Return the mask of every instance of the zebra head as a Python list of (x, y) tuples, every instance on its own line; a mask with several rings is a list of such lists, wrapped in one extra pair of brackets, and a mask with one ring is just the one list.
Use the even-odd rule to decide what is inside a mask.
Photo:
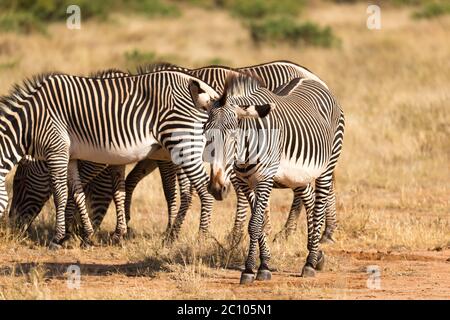
[(9, 212), (10, 225), (20, 233), (25, 232), (39, 213), (46, 202), (49, 198), (51, 193), (48, 169), (44, 161), (35, 160), (30, 157), (26, 156), (20, 162), (15, 173), (13, 183), (13, 192), (11, 206)]
[(208, 112), (208, 119), (204, 126), (204, 133), (210, 147), (212, 158), (209, 162), (211, 163), (210, 181), (208, 188), (209, 192), (218, 200), (224, 199), (228, 193), (231, 177), (238, 152), (239, 143), (241, 136), (247, 133), (240, 131), (240, 123), (242, 119), (257, 119), (266, 117), (274, 107), (274, 104), (263, 101), (259, 102), (253, 98), (253, 95), (258, 93), (259, 90), (267, 90), (258, 79), (251, 75), (245, 74), (230, 74), (225, 83), (224, 91), (221, 97), (212, 103), (210, 107), (206, 108)]

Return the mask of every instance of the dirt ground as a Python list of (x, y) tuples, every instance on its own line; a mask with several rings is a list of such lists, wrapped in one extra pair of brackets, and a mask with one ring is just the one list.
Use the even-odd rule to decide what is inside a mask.
[[(327, 258), (339, 265), (339, 272), (335, 272), (328, 266), (314, 278), (302, 278), (296, 270), (278, 270), (273, 272), (271, 281), (259, 282), (249, 285), (239, 285), (240, 270), (230, 269), (215, 269), (199, 282), (181, 286), (175, 274), (160, 271), (161, 265), (152, 260), (138, 263), (128, 263), (119, 259), (100, 260), (94, 257), (77, 259), (70, 255), (51, 254), (37, 259), (32, 264), (16, 255), (8, 255), (2, 254), (0, 270), (0, 288), (10, 281), (13, 267), (19, 278), (24, 272), (32, 280), (21, 290), (32, 292), (36, 298), (55, 298), (72, 299), (87, 297), (91, 299), (100, 298), (114, 298), (137, 299), (141, 298), (160, 299), (170, 298), (175, 299), (195, 298), (262, 299), (450, 299), (450, 248), (438, 249), (430, 251), (413, 251), (341, 250), (330, 249), (326, 251)], [(81, 279), (79, 288), (70, 288), (67, 283), (68, 279), (67, 269), (72, 263), (81, 266)], [(379, 283), (376, 279), (378, 274), (371, 277), (367, 270), (371, 265), (379, 269)], [(44, 273), (43, 279), (39, 280), (39, 275), (34, 275), (34, 270), (37, 266)]]

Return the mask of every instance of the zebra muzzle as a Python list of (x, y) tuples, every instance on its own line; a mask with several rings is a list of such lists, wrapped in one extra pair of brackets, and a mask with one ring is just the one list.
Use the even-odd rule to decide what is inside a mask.
[(216, 200), (221, 201), (225, 199), (228, 194), (229, 190), (229, 185), (222, 185), (215, 183), (210, 183), (208, 186), (208, 191)]

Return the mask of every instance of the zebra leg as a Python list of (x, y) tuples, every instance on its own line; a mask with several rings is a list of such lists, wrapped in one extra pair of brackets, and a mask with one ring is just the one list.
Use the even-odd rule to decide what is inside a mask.
[[(213, 203), (213, 196), (208, 191), (207, 185), (209, 181), (209, 177), (203, 164), (203, 150), (205, 146), (205, 142), (203, 138), (202, 131), (198, 130), (198, 126), (196, 124), (189, 133), (189, 150), (188, 155), (182, 153), (183, 150), (187, 151), (185, 146), (180, 142), (185, 141), (185, 139), (181, 140), (175, 136), (177, 142), (168, 143), (171, 142), (168, 140), (164, 142), (166, 148), (169, 152), (172, 162), (176, 164), (188, 178), (189, 182), (199, 196), (201, 203), (201, 212), (199, 230), (201, 236), (207, 235), (210, 223)], [(194, 149), (192, 148), (196, 145), (201, 148)], [(199, 134), (194, 134), (195, 131)]]
[(164, 233), (166, 236), (169, 234), (176, 216), (177, 204), (176, 198), (177, 194), (177, 190), (176, 186), (177, 180), (177, 170), (175, 165), (170, 161), (157, 161), (157, 163), (160, 173), (161, 180), (165, 197), (167, 203), (168, 213), (168, 223), (166, 229)]
[(320, 241), (322, 243), (334, 243), (333, 234), (337, 227), (336, 210), (336, 199), (334, 185), (334, 180), (330, 189), (327, 199), (325, 227), (325, 230)]
[(267, 237), (270, 236), (272, 229), (272, 227), (270, 219), (270, 199), (269, 197), (267, 205), (264, 212), (264, 217), (263, 230)]
[(341, 113), (337, 130), (336, 129), (332, 148), (333, 152), (326, 172), (326, 176), (330, 181), (328, 191), (329, 189), (329, 193), (327, 198), (326, 219), (326, 228), (324, 233), (324, 237), (322, 238), (322, 242), (327, 242), (331, 241), (334, 242), (332, 235), (337, 226), (336, 215), (336, 208), (335, 185), (335, 179), (334, 170), (338, 159), (342, 150), (342, 144), (344, 135), (344, 131), (345, 123), (344, 115)]
[(68, 199), (66, 207), (65, 216), (66, 233), (69, 239), (70, 238), (75, 234), (79, 234), (80, 233), (79, 226), (76, 220), (76, 216), (78, 213), (76, 208), (76, 204), (74, 201), (73, 197), (69, 196), (68, 195)]
[[(324, 254), (319, 248), (319, 242), (322, 228), (325, 222), (325, 211), (326, 203), (331, 183), (331, 175), (324, 175), (316, 179), (315, 197), (311, 195), (314, 193), (309, 191), (308, 195), (305, 194), (303, 199), (307, 212), (308, 234), (308, 247), (309, 253), (305, 264), (302, 271), (302, 277), (315, 277), (315, 269), (322, 269), (324, 261)], [(314, 203), (312, 211), (310, 204), (312, 197)]]
[(297, 223), (302, 207), (301, 192), (303, 192), (304, 188), (295, 188), (294, 191), (294, 197), (291, 206), (288, 218), (283, 229), (275, 236), (274, 241), (278, 241), (283, 238), (284, 239), (288, 239), (293, 233), (297, 228)]
[(201, 204), (201, 210), (199, 230), (200, 234), (204, 236), (208, 234), (211, 220), (211, 216), (213, 204), (213, 196), (208, 192), (206, 183), (198, 188), (196, 188), (196, 190), (200, 198)]
[(116, 165), (114, 166), (109, 166), (110, 173), (111, 173), (113, 189), (113, 197), (116, 209), (117, 218), (116, 229), (112, 237), (113, 244), (119, 244), (124, 236), (127, 232), (127, 226), (125, 214), (125, 205), (124, 207), (125, 199), (125, 165)]
[(271, 273), (269, 269), (270, 251), (267, 244), (265, 232), (263, 230), (264, 216), (264, 212), (268, 203), (273, 184), (272, 178), (269, 180), (263, 181), (258, 184), (255, 189), (255, 200), (252, 206), (252, 213), (249, 224), (249, 229), (250, 241), (249, 250), (245, 265), (245, 269), (241, 275), (240, 284), (252, 283), (255, 278), (253, 269), (256, 267), (256, 252), (259, 246), (261, 262), (256, 279), (259, 280), (271, 280)]
[(89, 204), (91, 215), (92, 224), (95, 232), (98, 231), (110, 204), (113, 199), (112, 188), (113, 190), (109, 167), (107, 167), (85, 187), (85, 191), (88, 196)]
[(81, 218), (80, 220), (80, 215), (73, 197), (69, 194), (67, 203), (66, 208), (66, 215), (65, 219), (66, 229), (66, 234), (65, 241), (63, 245), (66, 248), (73, 248), (75, 245), (75, 241), (77, 241), (77, 237), (80, 236), (82, 237), (83, 232)]
[[(235, 219), (234, 225), (232, 230), (228, 236), (228, 239), (232, 246), (233, 247), (239, 243), (242, 239), (244, 232), (244, 224), (246, 220), (248, 203), (251, 203), (251, 199), (247, 199), (246, 193), (242, 189), (239, 184), (236, 180), (234, 174), (231, 179), (233, 186), (235, 190), (237, 199), (237, 203)], [(248, 193), (251, 194), (253, 197), (253, 193)]]
[[(308, 186), (294, 189), (298, 196), (304, 204), (306, 211), (307, 228), (308, 238), (308, 250), (311, 246), (311, 239), (313, 239), (314, 233), (314, 212), (315, 198), (313, 186), (309, 185)], [(310, 273), (304, 273), (303, 276), (315, 276), (314, 268)]]
[[(108, 168), (106, 165), (93, 163), (86, 161), (78, 161), (78, 170), (80, 179), (83, 186), (83, 190), (85, 195), (85, 202), (87, 211), (92, 213), (90, 216), (92, 226), (94, 231), (97, 231), (112, 199), (111, 190), (111, 180)], [(73, 214), (78, 212), (75, 207), (72, 211), (69, 206), (70, 202), (70, 196), (66, 211), (66, 225), (71, 225), (71, 221), (73, 221)], [(74, 225), (75, 229), (80, 225), (80, 220), (78, 219)], [(95, 202), (93, 204), (93, 197), (96, 196)], [(80, 234), (79, 230), (77, 228), (76, 234)], [(77, 214), (76, 218), (80, 218)]]
[(192, 201), (192, 195), (191, 184), (187, 176), (183, 173), (181, 169), (177, 169), (177, 174), (180, 187), (180, 207), (173, 224), (169, 232), (163, 242), (171, 243), (178, 237), (180, 230), (185, 218), (187, 211), (188, 211)]
[(125, 182), (125, 216), (127, 225), (131, 218), (131, 202), (133, 193), (138, 183), (145, 177), (152, 172), (157, 166), (156, 161), (149, 159), (145, 159), (138, 162), (132, 170), (127, 176)]
[(54, 199), (54, 203), (56, 211), (55, 228), (55, 233), (49, 245), (49, 249), (57, 249), (61, 248), (61, 245), (64, 240), (66, 234), (65, 225), (65, 211), (67, 202), (68, 192), (67, 178), (68, 172), (68, 166), (69, 158), (67, 150), (63, 150), (59, 153), (55, 152), (47, 155), (46, 160), (48, 169), (50, 174), (50, 178)]
[(86, 198), (82, 184), (79, 176), (78, 165), (78, 160), (70, 160), (68, 167), (68, 177), (69, 187), (70, 193), (74, 200), (78, 209), (80, 216), (82, 227), (82, 246), (89, 246), (93, 244), (91, 238), (94, 232), (90, 220), (86, 207)]
[[(189, 188), (186, 183), (182, 190), (182, 198), (187, 198), (184, 200), (187, 205), (183, 207), (183, 211), (187, 211), (190, 205), (192, 194), (191, 189), (194, 188), (200, 198), (201, 204), (201, 211), (199, 229), (199, 233), (200, 237), (204, 237), (208, 235), (213, 204), (213, 196), (207, 191), (207, 184), (209, 180), (209, 177), (203, 165), (203, 162), (198, 162), (191, 167), (182, 165), (180, 168), (187, 178), (186, 182), (189, 183)], [(185, 212), (180, 219), (184, 218)], [(176, 220), (179, 220), (178, 215)], [(182, 208), (180, 205), (180, 212)]]

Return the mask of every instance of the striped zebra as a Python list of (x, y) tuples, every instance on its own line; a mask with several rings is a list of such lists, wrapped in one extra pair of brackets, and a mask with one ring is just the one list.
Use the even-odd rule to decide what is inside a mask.
[[(32, 157), (26, 155), (20, 161), (14, 176), (13, 185), (13, 195), (9, 215), (12, 225), (22, 232), (26, 231), (31, 223), (40, 211), (51, 195), (51, 184), (49, 172), (45, 161), (33, 159)], [(109, 195), (111, 192), (111, 180), (109, 174), (107, 174), (106, 165), (101, 165), (90, 162), (80, 161), (78, 167), (82, 184), (87, 187), (89, 181), (100, 175), (99, 179), (101, 179), (99, 186), (100, 187), (103, 180), (108, 179)], [(116, 69), (110, 69), (108, 70), (91, 73), (89, 77), (98, 78), (111, 78), (119, 76), (127, 76), (128, 74)], [(76, 210), (73, 202), (73, 198), (69, 195), (66, 207), (66, 211)], [(66, 226), (72, 227), (71, 222), (66, 220)], [(108, 205), (113, 198), (109, 197)], [(87, 193), (88, 197), (91, 192)]]
[(25, 154), (39, 160), (45, 160), (50, 174), (56, 212), (56, 227), (51, 246), (58, 247), (65, 239), (65, 210), (68, 192), (72, 195), (80, 212), (84, 242), (89, 244), (93, 229), (86, 210), (84, 190), (80, 181), (77, 159), (99, 163), (108, 163), (114, 191), (113, 196), (117, 211), (117, 225), (115, 235), (119, 238), (126, 233), (124, 206), (125, 183), (124, 178), (124, 165), (147, 158), (177, 161), (187, 175), (200, 197), (203, 205), (201, 229), (205, 229), (209, 222), (213, 199), (206, 190), (207, 179), (198, 179), (197, 176), (206, 175), (201, 157), (204, 144), (202, 126), (207, 116), (198, 110), (199, 106), (205, 105), (218, 95), (210, 86), (189, 74), (179, 71), (161, 71), (137, 76), (103, 78), (81, 77), (58, 74), (43, 75), (26, 81), (22, 87), (16, 86), (12, 94), (0, 100), (0, 143), (1, 147), (0, 162), (0, 217), (4, 213), (8, 200), (5, 185), (5, 176)]
[[(126, 178), (126, 186), (125, 210), (127, 223), (130, 217), (130, 209), (132, 193), (138, 182), (155, 169), (157, 164), (160, 170), (165, 194), (168, 205), (169, 213), (167, 232), (171, 229), (174, 219), (176, 190), (175, 173), (175, 165), (169, 161), (157, 161), (146, 159), (136, 165)], [(326, 86), (320, 79), (308, 70), (291, 62), (283, 61), (275, 61), (268, 63), (236, 69), (238, 71), (251, 71), (257, 73), (268, 83), (270, 88), (277, 92), (285, 89), (285, 85), (288, 80), (297, 77), (313, 79), (320, 82)], [(34, 172), (41, 170), (38, 174), (29, 177), (28, 181), (22, 177), (14, 180), (13, 204), (10, 210), (15, 214), (19, 212), (30, 212), (28, 216), (34, 218), (49, 195), (44, 199), (45, 194), (41, 192), (33, 194), (33, 184), (37, 183), (42, 185), (42, 181), (36, 183), (36, 179), (43, 179), (47, 175), (45, 168), (40, 169), (38, 165), (38, 168), (32, 168)], [(219, 92), (223, 90), (226, 77), (233, 69), (220, 66), (212, 66), (191, 70), (168, 64), (158, 64), (139, 68), (139, 74), (162, 70), (182, 70), (187, 71), (212, 85), (215, 90)], [(109, 177), (105, 174), (105, 180), (96, 179), (94, 183), (98, 183), (105, 188), (100, 188), (100, 192), (96, 192), (97, 188), (95, 184), (90, 184), (95, 201), (92, 202), (94, 228), (98, 227), (102, 221), (112, 197), (107, 187), (111, 182)], [(177, 235), (191, 202), (192, 197), (188, 179), (179, 170), (177, 173), (181, 191), (181, 206), (172, 230), (172, 238)], [(244, 193), (235, 188), (238, 197), (235, 223), (231, 235), (235, 238), (240, 239), (246, 217), (247, 205), (247, 199)], [(297, 218), (301, 208), (301, 198), (299, 192), (295, 193), (288, 219), (283, 230), (278, 235), (289, 235), (296, 227)], [(336, 226), (335, 207), (330, 205), (327, 209), (327, 227), (323, 237), (323, 241), (330, 240)], [(27, 203), (31, 201), (42, 204), (19, 208), (21, 203)], [(330, 194), (334, 197), (334, 192)], [(334, 201), (328, 202), (334, 204)], [(79, 173), (83, 176), (83, 172)]]
[[(13, 195), (9, 215), (11, 223), (21, 233), (26, 231), (38, 214), (51, 195), (51, 183), (47, 165), (44, 161), (25, 156), (19, 163), (13, 181)], [(80, 161), (78, 166), (80, 177), (86, 196), (87, 203), (92, 209), (93, 214), (91, 217), (93, 229), (98, 230), (111, 201), (113, 200), (111, 175), (107, 166), (102, 165), (99, 171), (98, 164), (85, 161)], [(146, 159), (140, 162), (146, 164), (144, 170), (151, 171), (157, 167), (160, 171), (168, 208), (169, 217), (174, 217), (176, 212), (176, 192), (175, 169), (171, 161)], [(111, 69), (93, 73), (89, 77), (102, 78), (110, 78), (124, 76), (129, 76), (129, 74), (116, 69)], [(66, 208), (66, 227), (70, 228), (75, 226), (72, 222), (76, 209), (73, 200), (70, 196)], [(127, 179), (125, 188), (129, 189), (132, 184)], [(125, 205), (129, 207), (129, 202), (125, 200)], [(125, 208), (125, 213), (129, 213), (129, 209)], [(154, 66), (159, 70), (161, 66)], [(126, 216), (127, 223), (130, 216)], [(72, 234), (72, 229), (67, 231)]]
[[(328, 89), (317, 81), (306, 79), (293, 79), (281, 95), (274, 94), (264, 86), (257, 76), (241, 74), (228, 77), (222, 96), (208, 109), (209, 117), (204, 129), (208, 141), (213, 141), (216, 151), (212, 165), (210, 184), (210, 190), (216, 198), (221, 196), (225, 186), (230, 183), (231, 172), (235, 173), (239, 185), (246, 194), (254, 193), (251, 218), (249, 224), (250, 245), (245, 267), (240, 279), (241, 284), (250, 283), (255, 280), (256, 254), (259, 248), (261, 262), (256, 276), (256, 280), (271, 280), (271, 273), (269, 269), (270, 253), (265, 234), (262, 229), (264, 213), (274, 184), (286, 186), (302, 193), (302, 200), (306, 208), (308, 231), (308, 247), (309, 253), (301, 274), (306, 277), (315, 275), (315, 269), (322, 269), (324, 261), (324, 254), (319, 248), (320, 233), (324, 224), (327, 201), (332, 184), (334, 171), (342, 146), (344, 130), (344, 115), (336, 100)], [(313, 193), (313, 183), (316, 189)]]
[[(222, 92), (224, 89), (226, 78), (231, 74), (243, 72), (250, 72), (260, 77), (265, 83), (269, 90), (280, 93), (288, 89), (288, 85), (292, 79), (298, 78), (315, 80), (328, 89), (327, 85), (316, 75), (304, 67), (289, 61), (279, 60), (247, 67), (235, 68), (214, 65), (191, 70), (184, 68), (181, 69), (195, 76), (209, 84), (218, 92)], [(237, 196), (237, 206), (234, 226), (231, 235), (232, 243), (237, 243), (243, 234), (244, 228), (244, 224), (247, 215), (248, 197), (240, 189), (232, 173), (231, 179)], [(283, 236), (287, 237), (295, 231), (298, 218), (302, 205), (301, 196), (302, 190), (294, 192), (294, 197), (287, 221), (282, 231), (278, 233), (275, 240)], [(326, 228), (321, 240), (323, 242), (333, 242), (333, 233), (337, 226), (334, 188), (330, 194), (327, 209), (327, 219)], [(172, 234), (172, 238), (176, 236), (183, 222), (190, 203), (186, 201), (186, 205), (181, 205), (180, 210), (173, 225)], [(142, 165), (137, 165), (138, 170), (132, 170), (128, 176), (127, 180), (133, 181), (133, 187), (151, 171), (141, 171)], [(134, 188), (127, 188), (127, 204), (131, 205), (131, 198)], [(151, 64), (150, 70), (145, 66), (138, 68), (138, 73), (145, 73), (156, 68)], [(180, 70), (179, 66), (167, 64), (163, 64), (161, 68)], [(265, 218), (270, 219), (268, 211), (266, 209)], [(286, 188), (283, 186), (279, 185), (275, 185), (274, 188)], [(188, 194), (186, 190), (184, 194)]]
[[(26, 156), (19, 164), (13, 183), (13, 197), (10, 212), (10, 218), (12, 225), (22, 232), (26, 231), (51, 195), (50, 185), (51, 183), (49, 173), (45, 161), (36, 160)], [(85, 193), (88, 198), (88, 203), (93, 208), (92, 223), (94, 230), (98, 230), (110, 203), (113, 199), (110, 172), (107, 166), (102, 166), (103, 171), (96, 177), (92, 175), (93, 168), (97, 169), (93, 163), (81, 161), (79, 167), (80, 178), (85, 189)], [(134, 167), (133, 173), (148, 174), (158, 167), (161, 174), (163, 188), (168, 208), (168, 224), (166, 234), (171, 230), (171, 223), (176, 215), (176, 167), (171, 161), (146, 159)], [(192, 187), (186, 174), (179, 180), (181, 192), (181, 211), (187, 211), (191, 202)], [(125, 219), (128, 225), (132, 190), (136, 184), (133, 179), (133, 174), (126, 180)], [(130, 75), (116, 69), (111, 69), (91, 74), (91, 77), (110, 78)], [(75, 209), (69, 198), (66, 213), (66, 226), (71, 227)], [(142, 74), (166, 69), (166, 64), (157, 64), (147, 67)], [(41, 186), (37, 190), (35, 186)], [(94, 178), (93, 182), (89, 183)]]

